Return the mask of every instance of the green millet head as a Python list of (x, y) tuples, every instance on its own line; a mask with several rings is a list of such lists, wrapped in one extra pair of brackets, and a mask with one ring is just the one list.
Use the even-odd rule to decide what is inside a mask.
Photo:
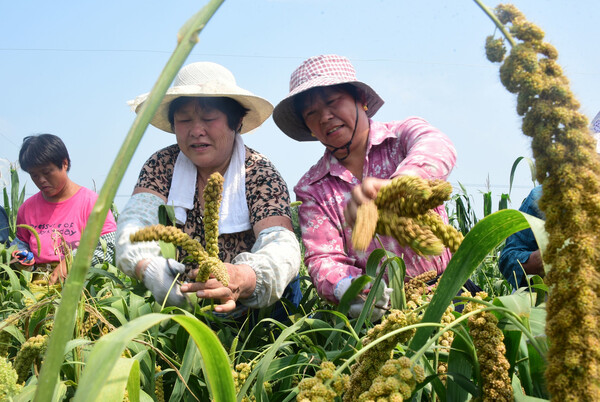
[(45, 353), (47, 342), (47, 335), (38, 335), (28, 339), (21, 347), (15, 359), (14, 368), (18, 375), (18, 383), (23, 383), (29, 376), (31, 366), (34, 360)]
[(22, 389), (22, 385), (17, 383), (18, 379), (18, 374), (13, 368), (10, 362), (4, 356), (0, 356), (0, 400), (4, 401), (7, 400), (13, 400), (8, 398), (18, 395)]
[(495, 12), (496, 15), (502, 24), (506, 25), (508, 23), (514, 23), (524, 18), (524, 16), (514, 5), (508, 4), (501, 4), (496, 7)]
[(511, 34), (516, 38), (524, 42), (530, 42), (534, 43), (543, 41), (544, 35), (544, 31), (534, 24), (523, 19), (522, 19), (517, 22), (513, 24), (510, 30)]
[(486, 39), (485, 49), (488, 60), (492, 62), (502, 62), (506, 53), (506, 47), (504, 46), (504, 42), (502, 38), (494, 39), (493, 35), (489, 35)]

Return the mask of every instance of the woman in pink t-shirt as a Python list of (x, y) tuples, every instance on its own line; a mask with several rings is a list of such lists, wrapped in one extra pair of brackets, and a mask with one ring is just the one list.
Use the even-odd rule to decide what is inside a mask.
[[(17, 214), (17, 224), (25, 224), (35, 228), (40, 240), (39, 246), (34, 234), (26, 228), (19, 227), (14, 243), (18, 245), (19, 250), (33, 253), (34, 267), (52, 270), (50, 284), (67, 277), (66, 255), (77, 248), (80, 238), (97, 198), (96, 193), (73, 182), (68, 176), (71, 164), (70, 158), (66, 147), (60, 138), (51, 134), (43, 134), (35, 136), (29, 136), (24, 139), (19, 155), (20, 168), (28, 173), (40, 192), (27, 199), (20, 207)], [(116, 229), (116, 222), (110, 210), (101, 233), (101, 238), (106, 242), (106, 251), (100, 241), (94, 253), (92, 264), (98, 263), (105, 260), (112, 261), (114, 254), (114, 233)]]

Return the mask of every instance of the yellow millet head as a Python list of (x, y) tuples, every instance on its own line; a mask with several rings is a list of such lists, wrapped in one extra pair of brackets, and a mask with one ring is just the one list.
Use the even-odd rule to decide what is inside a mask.
[(224, 263), (217, 258), (211, 257), (206, 257), (198, 262), (198, 274), (196, 277), (196, 282), (206, 282), (209, 278), (211, 274), (220, 282), (225, 286), (228, 286), (229, 279), (229, 275), (226, 267)]
[(181, 230), (173, 226), (167, 226), (159, 224), (143, 228), (130, 235), (130, 242), (153, 241), (161, 240), (165, 242), (171, 243), (182, 248), (196, 261), (206, 255), (206, 252), (200, 243), (192, 238)]
[[(505, 357), (506, 349), (503, 342), (504, 337), (502, 331), (497, 327), (498, 320), (495, 315), (488, 311), (483, 311), (472, 316), (468, 320), (469, 332), (473, 340), (479, 363), (481, 376), (483, 384), (483, 401), (512, 401), (513, 395), (512, 382), (509, 376), (510, 365)], [(471, 301), (466, 307), (464, 312), (474, 311), (480, 306)], [(484, 292), (483, 294), (478, 294), (477, 298), (483, 298), (487, 296)]]
[(362, 204), (358, 207), (357, 212), (356, 219), (352, 233), (352, 243), (355, 250), (362, 251), (366, 250), (374, 237), (378, 219), (378, 208), (374, 202), (370, 201)]
[(423, 226), (427, 226), (438, 239), (440, 239), (445, 247), (449, 248), (452, 253), (456, 252), (464, 238), (463, 234), (451, 225), (445, 223), (439, 215), (432, 211), (431, 211), (426, 214), (420, 215), (415, 218), (416, 222)]
[(218, 233), (219, 210), (222, 199), (222, 195), (224, 179), (219, 172), (214, 172), (209, 178), (203, 194), (204, 196), (204, 224), (206, 247), (207, 254), (212, 257), (218, 257), (218, 239), (219, 231)]
[(429, 180), (414, 176), (400, 176), (391, 180), (390, 184), (384, 186), (380, 189), (376, 198), (375, 202), (379, 210), (387, 210), (401, 216), (412, 217), (424, 213), (428, 210), (437, 207), (450, 198), (452, 189), (450, 184), (442, 180)]
[(412, 248), (418, 255), (439, 255), (443, 252), (444, 246), (441, 240), (437, 238), (428, 226), (419, 224), (415, 219), (395, 215), (386, 211), (380, 211), (380, 218), (377, 225), (376, 231), (381, 234), (394, 237), (401, 246), (407, 246)]
[(406, 357), (402, 357), (398, 359), (390, 359), (385, 362), (379, 371), (378, 376), (374, 378), (368, 390), (360, 394), (359, 400), (402, 400), (409, 399), (417, 384), (425, 380), (424, 370), (419, 365), (412, 365), (411, 361)]

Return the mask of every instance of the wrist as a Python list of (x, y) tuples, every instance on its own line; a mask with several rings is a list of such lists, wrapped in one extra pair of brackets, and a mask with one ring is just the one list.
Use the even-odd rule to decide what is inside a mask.
[(257, 277), (254, 269), (250, 266), (246, 264), (231, 264), (228, 270), (230, 273), (230, 277), (234, 278), (232, 284), (239, 289), (239, 299), (247, 299), (253, 296), (256, 287)]

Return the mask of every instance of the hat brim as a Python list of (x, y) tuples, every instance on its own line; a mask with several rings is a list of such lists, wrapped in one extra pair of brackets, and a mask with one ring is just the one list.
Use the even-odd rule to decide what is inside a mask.
[(342, 84), (350, 84), (358, 88), (361, 92), (365, 94), (368, 110), (366, 112), (369, 118), (373, 117), (384, 103), (383, 99), (368, 85), (360, 81), (334, 80), (330, 77), (317, 77), (298, 86), (291, 91), (286, 98), (281, 101), (273, 110), (273, 119), (277, 126), (289, 137), (298, 141), (316, 141), (317, 139), (311, 135), (303, 120), (296, 112), (294, 105), (294, 98), (301, 93), (316, 87), (324, 87)]
[[(252, 94), (238, 87), (230, 88), (209, 88), (206, 86), (191, 85), (189, 86), (180, 86), (169, 88), (158, 107), (156, 112), (151, 121), (150, 124), (166, 132), (174, 133), (168, 118), (168, 112), (170, 103), (175, 99), (181, 97), (226, 97), (235, 100), (248, 110), (247, 114), (243, 118), (240, 134), (247, 133), (257, 128), (268, 119), (273, 110), (273, 106), (270, 102), (263, 98)], [(147, 100), (149, 94), (144, 94), (137, 97), (135, 100), (128, 102), (133, 110), (138, 114), (144, 102)]]

